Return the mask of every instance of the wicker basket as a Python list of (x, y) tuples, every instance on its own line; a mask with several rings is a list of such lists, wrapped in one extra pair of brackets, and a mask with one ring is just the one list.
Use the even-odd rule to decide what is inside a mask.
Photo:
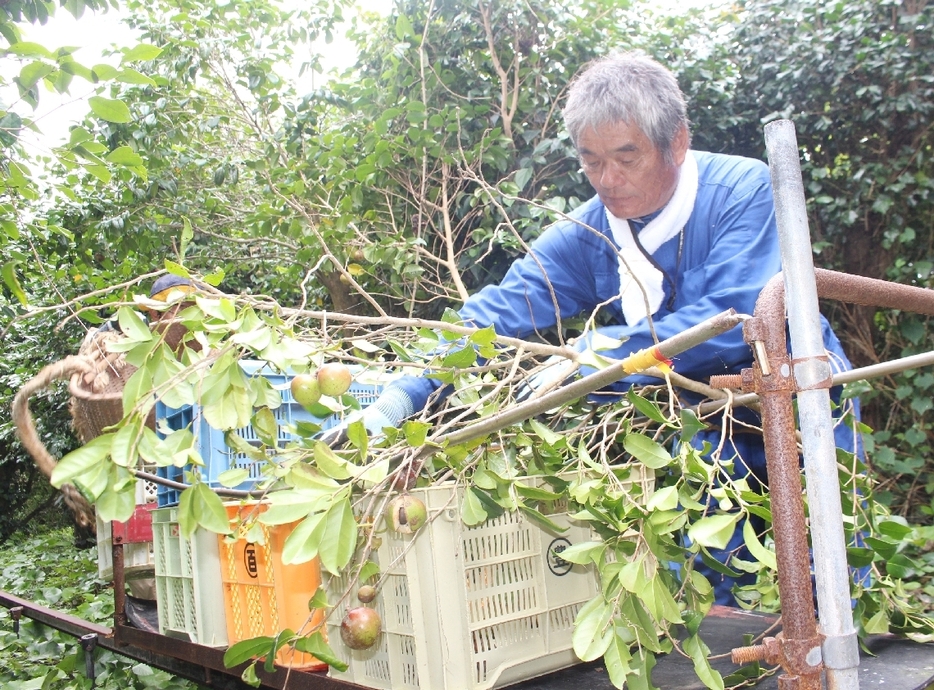
[[(47, 387), (56, 380), (69, 380), (70, 409), (76, 434), (83, 444), (97, 437), (107, 428), (119, 423), (124, 418), (122, 393), (125, 385), (137, 368), (127, 362), (122, 354), (108, 351), (107, 344), (124, 338), (118, 331), (98, 329), (89, 333), (76, 356), (71, 356), (45, 367), (19, 390), (14, 399), (13, 418), (19, 438), (42, 472), (49, 478), (57, 463), (39, 437), (27, 402), (32, 394)], [(74, 486), (64, 485), (62, 490), (66, 503), (74, 513), (78, 524), (93, 528), (96, 524), (94, 510)], [(154, 427), (154, 413), (151, 413), (146, 425)]]

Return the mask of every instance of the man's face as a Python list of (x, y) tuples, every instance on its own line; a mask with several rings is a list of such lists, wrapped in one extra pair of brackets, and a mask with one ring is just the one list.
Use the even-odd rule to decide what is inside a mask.
[(578, 151), (584, 173), (605, 205), (614, 216), (625, 219), (638, 218), (659, 210), (669, 201), (677, 185), (679, 170), (687, 151), (688, 139), (686, 128), (679, 132), (672, 145), (674, 165), (666, 164), (663, 155), (639, 128), (622, 122), (618, 122), (584, 130), (578, 138)]

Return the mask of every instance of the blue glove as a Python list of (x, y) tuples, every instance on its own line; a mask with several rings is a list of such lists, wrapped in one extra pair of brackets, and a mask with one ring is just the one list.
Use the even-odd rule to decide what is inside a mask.
[(347, 441), (347, 430), (350, 425), (358, 420), (362, 421), (371, 440), (381, 436), (385, 428), (398, 428), (406, 419), (414, 414), (414, 405), (409, 395), (399, 388), (387, 388), (373, 404), (363, 409), (350, 414), (336, 426), (324, 432), (320, 440), (332, 447), (339, 447), (345, 445)]

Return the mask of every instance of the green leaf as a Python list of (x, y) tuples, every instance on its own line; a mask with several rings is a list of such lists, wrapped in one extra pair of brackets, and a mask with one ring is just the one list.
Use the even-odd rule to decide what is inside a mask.
[(741, 517), (739, 513), (715, 515), (702, 518), (690, 526), (688, 530), (688, 536), (692, 541), (705, 547), (721, 549), (725, 549), (733, 534), (735, 526)]
[(138, 455), (136, 449), (137, 443), (137, 439), (140, 434), (139, 429), (132, 425), (128, 425), (119, 429), (114, 435), (111, 450), (111, 458), (116, 465), (123, 467), (135, 466), (137, 461)]
[(485, 522), (488, 518), (488, 514), (476, 492), (472, 487), (467, 487), (464, 492), (464, 499), (461, 508), (461, 516), (464, 523), (469, 526), (474, 526)]
[(120, 146), (105, 157), (107, 161), (117, 165), (121, 165), (129, 167), (142, 166), (144, 162), (141, 156), (128, 146)]
[(885, 609), (881, 609), (867, 621), (864, 622), (862, 627), (866, 633), (871, 635), (876, 634), (887, 634), (889, 631), (889, 621)]
[(132, 120), (131, 114), (126, 104), (120, 100), (110, 99), (100, 96), (93, 96), (88, 99), (88, 103), (94, 115), (106, 121), (116, 123), (126, 123)]
[(639, 395), (631, 387), (626, 394), (627, 398), (640, 413), (652, 420), (664, 425), (669, 425), (669, 421), (654, 402), (647, 400)]
[(279, 428), (275, 415), (268, 407), (260, 407), (253, 415), (251, 419), (252, 427), (260, 441), (268, 447), (275, 448), (278, 446)]
[(156, 82), (151, 78), (132, 68), (124, 68), (119, 71), (114, 78), (115, 80), (123, 83), (150, 86), (154, 87), (157, 86)]
[(655, 656), (644, 649), (640, 649), (633, 657), (634, 672), (629, 675), (627, 690), (655, 690), (655, 686), (651, 683), (651, 673), (656, 663)]
[(152, 396), (153, 387), (153, 378), (151, 373), (147, 367), (141, 367), (131, 375), (124, 386), (123, 393), (123, 410), (125, 415), (130, 415), (141, 401)]
[(608, 624), (613, 614), (613, 606), (605, 601), (601, 594), (587, 602), (577, 614), (572, 635), (572, 643), (575, 654), (583, 661), (593, 661), (603, 655), (616, 635), (614, 628)]
[(560, 554), (562, 559), (574, 564), (586, 565), (592, 562), (596, 564), (605, 547), (604, 542), (589, 541), (576, 543), (568, 547)]
[(899, 579), (905, 579), (911, 576), (916, 570), (920, 570), (920, 566), (903, 554), (897, 554), (887, 560), (885, 564), (886, 573), (890, 576)]
[(379, 575), (380, 571), (379, 565), (371, 560), (367, 560), (361, 567), (358, 574), (359, 581), (362, 583), (366, 583), (370, 579)]
[(88, 474), (91, 470), (105, 461), (109, 455), (114, 435), (113, 433), (105, 433), (93, 439), (83, 446), (67, 454), (58, 462), (53, 470), (50, 482), (54, 487), (60, 488), (67, 483), (72, 483), (76, 478)]
[(660, 577), (653, 577), (646, 580), (641, 590), (635, 593), (657, 623), (662, 624), (669, 619), (669, 615), (674, 615), (676, 620), (671, 622), (682, 622), (680, 616), (677, 605), (664, 583)]
[(246, 468), (236, 467), (226, 470), (218, 475), (217, 480), (222, 486), (229, 488), (233, 488), (238, 486), (249, 479), (250, 473)]
[(18, 280), (15, 270), (16, 262), (12, 261), (8, 261), (0, 269), (0, 273), (6, 286), (14, 295), (19, 302), (24, 306), (28, 306), (28, 299)]
[(660, 469), (668, 466), (673, 461), (671, 456), (665, 448), (655, 441), (641, 434), (631, 433), (625, 436), (623, 443), (624, 449), (635, 458), (651, 469)]
[[(192, 487), (193, 494), (192, 499), (192, 509), (194, 518), (197, 524), (209, 531), (221, 534), (229, 533), (231, 529), (227, 512), (219, 496), (213, 492), (207, 484), (200, 482)], [(192, 532), (185, 536), (191, 536)]]
[(22, 87), (28, 89), (32, 88), (37, 82), (55, 71), (55, 68), (50, 64), (40, 61), (35, 61), (25, 65), (21, 70), (19, 76), (19, 81)]
[(294, 528), (287, 538), (283, 546), (282, 558), (285, 565), (308, 562), (317, 556), (323, 530), (324, 512), (319, 512), (308, 516)]
[(886, 537), (895, 541), (902, 541), (912, 533), (913, 528), (902, 522), (898, 521), (898, 517), (892, 517), (891, 519), (880, 521), (877, 526), (879, 533)]
[(684, 650), (691, 658), (694, 664), (694, 670), (699, 679), (704, 683), (706, 687), (712, 690), (724, 690), (724, 683), (721, 674), (712, 668), (709, 662), (710, 650), (698, 636), (694, 635), (685, 639), (682, 646)]
[(650, 497), (645, 507), (650, 511), (668, 511), (676, 509), (679, 503), (678, 490), (678, 486), (669, 486), (656, 490)]
[(136, 311), (126, 306), (118, 308), (117, 316), (120, 328), (124, 335), (131, 340), (137, 342), (147, 342), (153, 339), (153, 335), (149, 328)]
[(189, 487), (180, 493), (177, 515), (179, 524), (179, 528), (182, 534), (189, 536), (193, 535), (198, 525), (196, 517), (194, 513), (193, 504), (194, 492), (193, 487)]
[(530, 168), (520, 168), (516, 173), (515, 178), (515, 182), (520, 192), (523, 189), (532, 177), (534, 171)]
[(314, 450), (315, 465), (323, 474), (336, 480), (345, 480), (354, 476), (354, 466), (346, 460), (338, 455), (324, 442), (316, 442)]
[(125, 49), (120, 63), (125, 63), (137, 61), (152, 61), (162, 53), (163, 49), (151, 44), (140, 43), (129, 49)]
[(316, 632), (308, 636), (300, 638), (295, 642), (295, 649), (301, 651), (308, 653), (329, 666), (340, 672), (346, 671), (348, 667), (346, 663), (342, 661), (328, 644), (320, 632)]
[(264, 656), (266, 654), (273, 642), (273, 637), (255, 637), (237, 642), (230, 646), (224, 654), (223, 660), (225, 667), (230, 668), (237, 666), (242, 663)]
[(684, 408), (680, 410), (681, 432), (681, 441), (684, 443), (689, 443), (699, 431), (706, 429), (707, 425), (703, 422), (699, 420), (693, 410)]
[(528, 420), (529, 425), (532, 431), (544, 441), (548, 446), (555, 446), (565, 438), (536, 419), (533, 418)]
[(532, 522), (536, 524), (547, 531), (558, 534), (564, 533), (568, 531), (568, 527), (563, 527), (551, 520), (539, 511), (525, 505), (519, 504), (519, 511)]
[(202, 408), (203, 417), (213, 428), (225, 431), (246, 426), (250, 421), (252, 409), (251, 401), (246, 389), (235, 386), (230, 386), (225, 394), (217, 400), (211, 403), (205, 403)]
[(43, 57), (51, 59), (54, 57), (49, 50), (40, 44), (32, 42), (22, 41), (11, 44), (6, 51), (12, 54), (25, 57)]
[(604, 660), (609, 678), (614, 687), (622, 689), (626, 681), (627, 676), (631, 673), (630, 661), (632, 657), (629, 646), (618, 634), (614, 635), (609, 646), (604, 654)]
[(744, 541), (752, 556), (757, 560), (772, 570), (777, 570), (777, 563), (775, 554), (771, 551), (765, 548), (759, 540), (751, 521), (747, 519), (744, 523), (743, 528)]
[(102, 492), (95, 503), (95, 510), (100, 519), (106, 522), (116, 520), (124, 523), (131, 518), (134, 513), (136, 505), (135, 496), (135, 483), (130, 483), (125, 490), (115, 491), (108, 489)]
[(322, 541), (318, 548), (318, 553), (322, 566), (333, 574), (339, 574), (350, 560), (356, 548), (357, 534), (358, 529), (349, 498), (345, 498), (336, 502), (326, 513)]
[(419, 447), (425, 444), (428, 432), (432, 428), (429, 423), (418, 420), (408, 420), (403, 424), (402, 429), (407, 443), (413, 447)]

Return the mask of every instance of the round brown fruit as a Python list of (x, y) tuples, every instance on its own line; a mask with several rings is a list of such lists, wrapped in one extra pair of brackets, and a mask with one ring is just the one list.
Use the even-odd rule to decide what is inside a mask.
[(363, 585), (358, 589), (357, 596), (358, 600), (363, 603), (371, 603), (375, 598), (377, 593), (376, 588), (371, 585)]
[(415, 532), (427, 522), (427, 510), (425, 504), (419, 499), (407, 494), (395, 497), (389, 504), (388, 512), (391, 525), (395, 531), (404, 534), (410, 534)]
[(290, 387), (292, 396), (295, 401), (304, 407), (308, 407), (318, 402), (322, 394), (318, 380), (316, 376), (311, 374), (298, 374), (291, 380)]
[(349, 368), (344, 364), (337, 362), (333, 362), (324, 365), (317, 370), (317, 381), (322, 394), (332, 397), (339, 397), (348, 391), (352, 382), (352, 374)]
[(340, 631), (342, 642), (352, 649), (360, 650), (372, 647), (376, 642), (381, 631), (381, 621), (377, 612), (373, 609), (363, 606), (348, 610), (341, 624)]

